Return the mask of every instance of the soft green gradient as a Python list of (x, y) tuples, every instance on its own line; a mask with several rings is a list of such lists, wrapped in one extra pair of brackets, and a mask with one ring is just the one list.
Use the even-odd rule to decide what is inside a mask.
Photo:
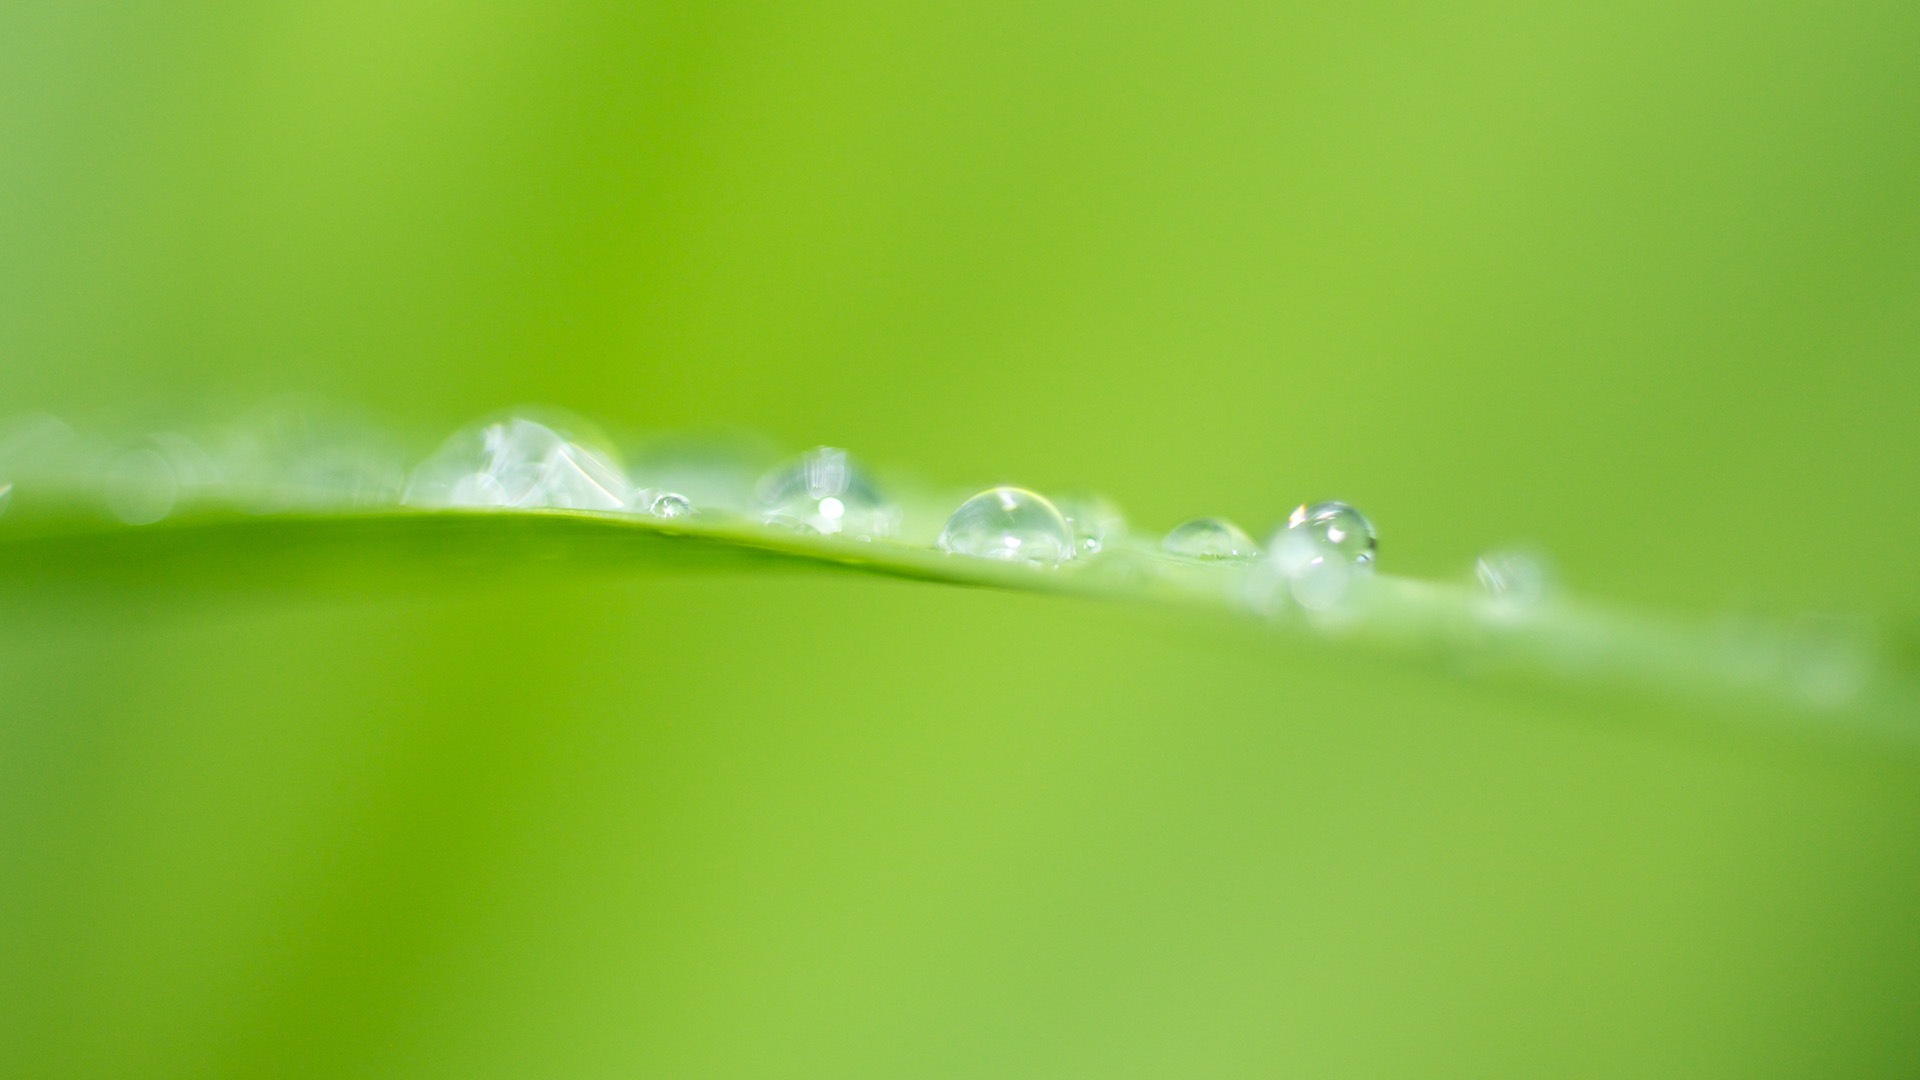
[[(944, 482), (1097, 488), (1153, 528), (1210, 512), (1262, 529), (1302, 498), (1348, 497), (1380, 522), (1387, 568), (1455, 577), (1489, 544), (1536, 541), (1583, 593), (1680, 610), (1839, 608), (1909, 626), (1920, 607), (1920, 8), (1910, 3), (1439, 5), (185, 3), (0, 6), (0, 408), (167, 425), (293, 392), (370, 408), (419, 438), (514, 401), (553, 401), (630, 432), (720, 425), (845, 446)], [(1121, 608), (854, 579), (533, 572), (478, 561), (465, 585), (370, 566), (298, 594), (157, 587), (0, 590), (0, 1076), (637, 1076), (1904, 1075), (1920, 1063), (1920, 765), (1757, 737), (1633, 696), (1496, 688)]]

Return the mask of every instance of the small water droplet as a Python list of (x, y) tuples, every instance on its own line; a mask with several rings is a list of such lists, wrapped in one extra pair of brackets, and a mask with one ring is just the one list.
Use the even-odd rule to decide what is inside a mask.
[(9, 507), (14, 486), (12, 482), (8, 482), (0, 485), (0, 516), (3, 516)]
[(1045, 497), (1026, 489), (1003, 486), (986, 490), (968, 499), (951, 515), (938, 541), (944, 551), (970, 556), (1051, 567), (1074, 557), (1076, 546), (1072, 530), (1062, 513)]
[(1112, 548), (1127, 536), (1127, 526), (1123, 513), (1113, 502), (1097, 494), (1074, 492), (1059, 498), (1055, 504), (1068, 522), (1074, 535), (1077, 556), (1089, 556)]
[(1299, 506), (1290, 516), (1286, 526), (1269, 545), (1277, 550), (1287, 542), (1298, 548), (1301, 538), (1306, 538), (1326, 559), (1337, 559), (1356, 569), (1371, 570), (1377, 547), (1375, 531), (1369, 520), (1355, 507), (1339, 500)]
[(1162, 541), (1162, 549), (1169, 553), (1197, 559), (1243, 559), (1259, 557), (1260, 549), (1247, 533), (1231, 522), (1220, 518), (1203, 517), (1188, 521), (1172, 529)]
[(1524, 551), (1495, 551), (1479, 556), (1474, 567), (1475, 578), (1482, 590), (1491, 598), (1503, 606), (1513, 608), (1533, 607), (1543, 601), (1552, 591), (1552, 575), (1544, 559)]
[(694, 514), (694, 509), (690, 501), (683, 496), (672, 492), (658, 494), (651, 502), (647, 511), (654, 516), (669, 519), (683, 518)]
[(775, 525), (864, 540), (892, 537), (898, 529), (899, 512), (880, 492), (863, 467), (844, 450), (821, 446), (762, 478), (758, 495), (764, 521)]
[(538, 508), (616, 510), (625, 508), (632, 496), (631, 485), (612, 450), (587, 444), (543, 423), (515, 415), (499, 421), (480, 424), (457, 433), (435, 455), (417, 469), (408, 487), (406, 501), (417, 505), (472, 508)]

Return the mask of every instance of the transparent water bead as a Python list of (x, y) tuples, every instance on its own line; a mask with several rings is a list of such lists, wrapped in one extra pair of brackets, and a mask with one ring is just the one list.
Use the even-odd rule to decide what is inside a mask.
[(1224, 519), (1204, 517), (1188, 521), (1174, 528), (1162, 540), (1161, 547), (1165, 552), (1190, 558), (1213, 560), (1258, 558), (1261, 549), (1243, 529)]
[(1358, 509), (1344, 502), (1328, 501), (1297, 507), (1290, 516), (1286, 526), (1273, 540), (1271, 546), (1277, 549), (1289, 543), (1297, 549), (1306, 550), (1301, 543), (1304, 538), (1325, 559), (1339, 559), (1356, 569), (1371, 570), (1378, 542), (1372, 524)]
[(611, 451), (593, 448), (535, 420), (517, 416), (460, 431), (413, 474), (405, 500), (416, 505), (471, 508), (540, 508), (615, 510), (626, 508), (633, 494), (626, 474)]
[(1076, 543), (1070, 525), (1058, 509), (1045, 497), (1025, 489), (1003, 486), (986, 490), (966, 500), (950, 517), (938, 541), (942, 550), (955, 554), (1050, 567), (1075, 556)]
[(1267, 564), (1295, 603), (1310, 611), (1327, 612), (1341, 605), (1351, 592), (1354, 577), (1372, 571), (1377, 540), (1371, 524), (1357, 509), (1343, 502), (1331, 501), (1298, 507), (1269, 543)]
[(649, 504), (648, 511), (653, 516), (669, 519), (684, 518), (693, 515), (694, 509), (690, 501), (685, 497), (676, 493), (667, 492), (656, 495)]
[(844, 450), (821, 446), (763, 477), (758, 493), (764, 522), (786, 527), (804, 529), (824, 535), (837, 535), (866, 540), (894, 536), (899, 524), (899, 512), (880, 492), (862, 466)]
[(1088, 493), (1072, 493), (1058, 498), (1056, 505), (1067, 520), (1074, 536), (1077, 556), (1089, 556), (1111, 548), (1124, 539), (1127, 533), (1127, 526), (1123, 513), (1113, 502), (1101, 496)]

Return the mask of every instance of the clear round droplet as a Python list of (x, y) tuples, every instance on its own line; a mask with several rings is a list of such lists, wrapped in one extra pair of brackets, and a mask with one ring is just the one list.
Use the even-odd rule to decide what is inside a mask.
[(1294, 602), (1308, 611), (1328, 612), (1343, 604), (1353, 587), (1354, 577), (1372, 572), (1375, 546), (1373, 527), (1358, 510), (1343, 502), (1327, 502), (1298, 507), (1268, 543), (1267, 564)]
[(450, 438), (434, 456), (417, 468), (407, 488), (406, 501), (415, 505), (469, 508), (549, 508), (611, 511), (627, 508), (633, 492), (624, 470), (612, 450), (585, 442), (546, 424), (520, 415), (467, 428)]
[(684, 496), (670, 492), (659, 494), (653, 498), (647, 511), (654, 516), (669, 519), (685, 518), (693, 514), (694, 509), (690, 501)]
[(762, 519), (770, 524), (863, 540), (891, 537), (897, 532), (900, 514), (882, 494), (861, 465), (844, 450), (821, 446), (762, 478), (758, 493)]
[(1212, 560), (1257, 558), (1260, 553), (1259, 547), (1246, 532), (1231, 522), (1220, 518), (1203, 517), (1188, 521), (1174, 528), (1162, 539), (1161, 548), (1168, 553), (1190, 558)]
[(1358, 509), (1344, 502), (1327, 501), (1298, 507), (1290, 516), (1286, 525), (1269, 545), (1275, 549), (1289, 545), (1299, 549), (1303, 538), (1325, 559), (1342, 561), (1354, 569), (1371, 570), (1378, 544), (1372, 524)]
[(1076, 542), (1066, 518), (1048, 499), (1030, 490), (1005, 486), (986, 490), (968, 499), (951, 515), (937, 543), (943, 550), (961, 555), (1052, 567), (1075, 556)]
[(1102, 496), (1089, 493), (1077, 492), (1060, 497), (1055, 504), (1068, 522), (1075, 541), (1076, 555), (1082, 557), (1093, 555), (1112, 548), (1127, 536), (1127, 524), (1123, 514), (1116, 504)]

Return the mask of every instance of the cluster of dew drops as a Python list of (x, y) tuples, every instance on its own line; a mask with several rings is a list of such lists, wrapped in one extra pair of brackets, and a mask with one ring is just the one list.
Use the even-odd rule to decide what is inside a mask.
[[(555, 508), (633, 513), (668, 519), (685, 518), (707, 510), (683, 492), (631, 483), (615, 458), (536, 420), (515, 416), (462, 430), (412, 474), (403, 497), (411, 505), (447, 508)], [(1372, 572), (1377, 548), (1376, 530), (1366, 516), (1346, 502), (1324, 501), (1296, 507), (1263, 546), (1232, 521), (1209, 516), (1184, 522), (1165, 535), (1154, 550), (1160, 556), (1189, 562), (1257, 566), (1303, 607), (1326, 608), (1343, 596), (1352, 577)], [(963, 499), (947, 517), (934, 546), (951, 555), (1048, 570), (1090, 560), (1110, 551), (1126, 533), (1124, 519), (1104, 499), (1084, 497), (1056, 501), (1027, 487), (993, 486)], [(899, 541), (901, 512), (866, 467), (846, 450), (820, 446), (767, 472), (755, 486), (750, 514), (768, 526), (848, 540)]]
[[(1155, 543), (1129, 532), (1123, 515), (1103, 498), (1086, 495), (1052, 498), (1022, 486), (994, 486), (957, 501), (938, 532), (902, 529), (902, 509), (862, 463), (845, 450), (820, 446), (769, 470), (747, 489), (747, 473), (723, 495), (700, 485), (654, 486), (630, 476), (617, 452), (586, 423), (558, 410), (527, 408), (499, 414), (459, 430), (411, 470), (371, 430), (352, 433), (299, 411), (264, 412), (213, 437), (167, 432), (120, 444), (93, 443), (44, 415), (0, 429), (0, 514), (5, 512), (20, 462), (63, 446), (70, 477), (85, 477), (114, 516), (129, 524), (151, 524), (194, 502), (260, 511), (365, 509), (397, 504), (429, 509), (574, 510), (674, 519), (746, 517), (770, 528), (849, 540), (933, 547), (950, 555), (1049, 571), (1109, 560), (1119, 552), (1189, 565), (1244, 569), (1253, 606), (1269, 608), (1277, 601), (1309, 609), (1330, 609), (1372, 573), (1378, 547), (1374, 526), (1359, 509), (1338, 500), (1298, 505), (1262, 544), (1231, 520), (1206, 516), (1179, 524)], [(1476, 568), (1482, 588), (1494, 596), (1531, 602), (1539, 592), (1537, 565), (1524, 558), (1493, 557)]]
[[(257, 513), (366, 511), (401, 505), (428, 510), (583, 511), (644, 517), (697, 529), (702, 521), (750, 521), (788, 533), (935, 550), (957, 558), (1057, 574), (1105, 566), (1130, 581), (1145, 563), (1190, 571), (1182, 580), (1226, 586), (1223, 595), (1264, 616), (1300, 609), (1328, 627), (1351, 625), (1368, 606), (1355, 598), (1373, 593), (1376, 530), (1361, 510), (1338, 500), (1299, 505), (1261, 542), (1230, 520), (1206, 516), (1181, 523), (1155, 541), (1130, 532), (1121, 512), (1097, 495), (1050, 497), (1028, 488), (996, 485), (950, 503), (894, 499), (867, 468), (845, 450), (819, 446), (760, 474), (758, 464), (654, 464), (630, 475), (609, 443), (567, 413), (529, 407), (463, 427), (412, 469), (378, 428), (270, 406), (232, 426), (195, 435), (169, 430), (122, 442), (95, 438), (41, 413), (0, 423), (0, 520), (13, 521), (25, 502), (51, 507), (93, 501), (126, 525), (150, 525), (197, 506)], [(1796, 698), (1828, 707), (1856, 695), (1871, 669), (1871, 649), (1858, 622), (1803, 616), (1789, 626), (1735, 619), (1692, 649), (1721, 681), (1751, 688), (1785, 683)], [(1544, 614), (1562, 605), (1546, 560), (1523, 548), (1489, 552), (1474, 565), (1482, 628), (1552, 629)], [(1568, 671), (1601, 663), (1606, 648), (1582, 637), (1549, 658)], [(1630, 668), (1641, 654), (1622, 645), (1620, 664)], [(937, 538), (930, 526), (944, 512)]]

